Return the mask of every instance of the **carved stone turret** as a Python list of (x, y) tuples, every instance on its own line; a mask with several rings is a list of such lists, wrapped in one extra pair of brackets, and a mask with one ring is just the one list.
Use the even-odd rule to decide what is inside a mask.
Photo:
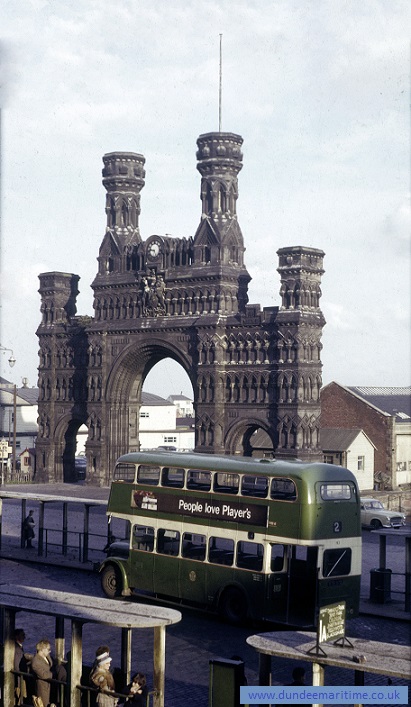
[(322, 385), (321, 336), (325, 320), (319, 304), (321, 295), (321, 277), (324, 273), (323, 266), (324, 251), (300, 246), (278, 249), (279, 263), (278, 271), (281, 277), (281, 304), (276, 319), (278, 330), (277, 344), (278, 352), (278, 369), (277, 384), (278, 406), (278, 437), (277, 456), (281, 455), (285, 456), (296, 455), (306, 460), (316, 460), (322, 456), (319, 444), (320, 420), (320, 390)]

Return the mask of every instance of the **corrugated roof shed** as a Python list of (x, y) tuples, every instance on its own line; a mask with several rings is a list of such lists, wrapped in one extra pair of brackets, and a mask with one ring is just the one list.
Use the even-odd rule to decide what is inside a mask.
[(347, 388), (355, 394), (385, 413), (392, 415), (396, 414), (398, 421), (411, 419), (411, 387), (379, 387), (347, 386)]

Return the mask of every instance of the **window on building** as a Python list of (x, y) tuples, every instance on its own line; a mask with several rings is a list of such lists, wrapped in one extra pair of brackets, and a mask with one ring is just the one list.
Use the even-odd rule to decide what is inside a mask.
[(149, 418), (149, 412), (140, 412), (140, 418)]
[(176, 443), (177, 441), (177, 437), (175, 436), (164, 436), (164, 443)]
[(357, 470), (359, 471), (363, 471), (365, 468), (365, 457), (363, 456), (358, 456), (357, 459)]

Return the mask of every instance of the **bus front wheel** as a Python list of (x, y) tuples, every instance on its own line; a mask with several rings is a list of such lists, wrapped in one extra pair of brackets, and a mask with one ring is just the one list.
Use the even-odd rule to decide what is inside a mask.
[(239, 589), (235, 587), (232, 587), (225, 590), (222, 595), (219, 604), (220, 612), (225, 619), (231, 623), (236, 624), (243, 622), (247, 615), (247, 601), (243, 592)]
[(112, 599), (121, 596), (122, 586), (120, 573), (118, 569), (113, 565), (106, 565), (102, 571), (101, 578), (101, 584), (103, 591), (108, 598)]

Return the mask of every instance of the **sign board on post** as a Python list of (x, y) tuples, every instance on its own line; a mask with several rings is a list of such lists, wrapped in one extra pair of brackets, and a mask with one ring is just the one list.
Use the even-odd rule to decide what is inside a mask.
[(320, 648), (320, 644), (331, 642), (338, 643), (342, 640), (342, 644), (347, 643), (352, 646), (349, 640), (345, 636), (346, 603), (343, 601), (338, 603), (319, 608), (318, 624), (317, 627), (317, 639), (316, 646), (309, 650), (308, 653), (315, 651), (318, 655), (320, 651), (325, 656), (325, 652)]
[(8, 441), (4, 438), (3, 437), (0, 441), (0, 457), (2, 460), (7, 459), (9, 455), (12, 451), (12, 447), (8, 444)]

